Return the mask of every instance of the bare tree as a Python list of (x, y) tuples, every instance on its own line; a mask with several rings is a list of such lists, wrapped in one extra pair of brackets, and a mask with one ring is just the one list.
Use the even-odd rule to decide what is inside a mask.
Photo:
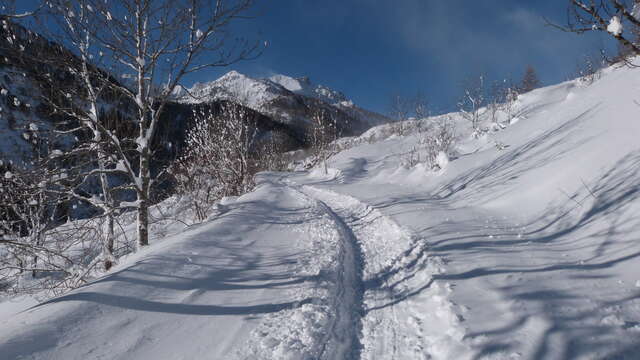
[[(547, 20), (548, 24), (561, 30), (580, 34), (592, 31), (599, 31), (607, 33), (618, 42), (623, 52), (640, 55), (640, 45), (635, 41), (638, 34), (636, 30), (640, 25), (640, 21), (638, 17), (640, 10), (637, 0), (569, 0), (568, 17), (567, 25), (558, 25)], [(625, 31), (626, 26), (632, 27), (632, 31)]]
[(487, 110), (489, 114), (489, 117), (494, 127), (496, 126), (500, 126), (499, 115), (504, 106), (503, 105), (506, 100), (506, 93), (505, 89), (506, 85), (506, 80), (502, 81), (496, 81), (492, 82), (489, 93), (489, 99), (487, 107)]
[(312, 166), (321, 163), (325, 174), (328, 174), (327, 161), (332, 154), (331, 144), (338, 138), (337, 124), (334, 116), (330, 111), (322, 110), (318, 110), (312, 114), (312, 123), (309, 135), (309, 142), (313, 157)]
[(519, 94), (518, 86), (513, 83), (512, 81), (507, 79), (505, 85), (503, 89), (504, 93), (504, 102), (502, 105), (502, 109), (506, 115), (506, 122), (510, 122), (513, 118), (517, 116), (517, 106)]
[(476, 137), (481, 133), (480, 125), (481, 113), (486, 103), (486, 98), (485, 79), (483, 75), (482, 76), (467, 79), (464, 85), (463, 95), (458, 104), (459, 111), (463, 118), (470, 122)]
[[(59, 181), (56, 185), (56, 191), (68, 197), (87, 203), (101, 211), (100, 217), (105, 217), (100, 238), (102, 242), (104, 266), (107, 271), (114, 263), (114, 214), (117, 208), (108, 175), (119, 172), (110, 153), (111, 148), (108, 139), (104, 134), (112, 129), (106, 127), (99, 114), (100, 110), (108, 103), (106, 98), (110, 89), (106, 74), (90, 63), (93, 55), (90, 51), (90, 35), (77, 23), (88, 25), (91, 21), (91, 12), (86, 11), (71, 15), (57, 7), (53, 7), (47, 10), (41, 10), (40, 15), (58, 15), (47, 19), (60, 24), (59, 33), (48, 32), (44, 27), (40, 29), (45, 34), (56, 40), (61, 39), (65, 40), (77, 50), (75, 54), (50, 41), (41, 35), (28, 31), (16, 24), (5, 20), (3, 30), (14, 40), (9, 47), (3, 50), (14, 58), (24, 62), (25, 68), (34, 70), (33, 76), (40, 86), (40, 98), (57, 130), (45, 136), (51, 144), (58, 139), (68, 143), (69, 138), (83, 139), (73, 149), (55, 150), (56, 162), (66, 168), (67, 172), (74, 180)], [(97, 178), (99, 193), (92, 196), (85, 192), (88, 183), (92, 183)]]
[(395, 124), (393, 126), (393, 131), (400, 136), (404, 136), (415, 129), (412, 123), (406, 122), (412, 118), (419, 120), (426, 118), (430, 115), (429, 102), (426, 96), (421, 92), (417, 92), (414, 96), (408, 97), (397, 95), (392, 96), (390, 103), (390, 111), (389, 115), (395, 120)]
[(541, 85), (536, 72), (532, 65), (527, 65), (520, 87), (520, 93), (527, 93), (540, 87)]
[[(93, 127), (108, 144), (110, 151), (108, 155), (116, 166), (102, 172), (123, 173), (130, 179), (130, 189), (135, 192), (137, 199), (133, 205), (137, 211), (137, 230), (138, 246), (146, 246), (149, 242), (149, 209), (154, 178), (152, 171), (153, 144), (161, 117), (173, 93), (185, 76), (208, 68), (224, 66), (255, 56), (257, 47), (244, 41), (230, 43), (226, 31), (231, 21), (244, 17), (253, 0), (175, 0), (116, 0), (107, 2), (100, 0), (49, 0), (55, 18), (60, 20), (62, 32), (61, 43), (80, 55), (81, 60), (80, 69), (97, 65), (108, 71), (84, 71), (82, 90), (91, 93), (104, 86), (126, 99), (132, 110), (137, 136), (132, 140), (134, 147), (132, 156), (125, 145), (126, 141), (101, 123), (92, 112), (83, 121)], [(123, 84), (112, 79), (108, 73), (120, 73), (127, 83)]]

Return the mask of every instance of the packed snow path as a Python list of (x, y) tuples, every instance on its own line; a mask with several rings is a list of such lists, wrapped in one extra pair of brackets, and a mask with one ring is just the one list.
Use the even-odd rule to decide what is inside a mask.
[(336, 214), (327, 204), (320, 200), (305, 196), (304, 192), (299, 192), (303, 197), (316, 204), (317, 208), (328, 216), (339, 234), (337, 266), (334, 283), (335, 288), (332, 298), (332, 305), (335, 315), (331, 328), (327, 329), (329, 333), (322, 350), (321, 359), (358, 359), (361, 347), (359, 338), (360, 334), (360, 319), (362, 304), (362, 288), (361, 267), (362, 261), (359, 246), (351, 228), (346, 225), (343, 219)]

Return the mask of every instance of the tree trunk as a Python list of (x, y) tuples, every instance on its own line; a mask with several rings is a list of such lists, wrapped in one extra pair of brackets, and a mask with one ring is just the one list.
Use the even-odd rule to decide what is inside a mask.
[(105, 270), (109, 271), (114, 264), (114, 242), (115, 238), (114, 229), (114, 221), (113, 214), (109, 213), (107, 216), (103, 231), (103, 246), (102, 253), (104, 262), (104, 266)]
[(140, 248), (149, 245), (149, 204), (150, 182), (150, 162), (149, 149), (145, 147), (141, 150), (140, 157), (139, 184), (141, 189), (138, 192), (138, 211), (137, 216), (138, 238), (138, 247)]
[[(105, 223), (102, 232), (102, 255), (105, 270), (110, 270), (114, 263), (115, 258), (113, 253), (114, 249), (115, 234), (114, 231), (114, 215), (111, 210), (115, 207), (114, 201), (111, 195), (107, 174), (103, 172), (100, 176), (101, 187), (105, 205), (103, 209), (107, 214)], [(101, 146), (98, 152), (98, 163), (100, 171), (104, 171), (106, 168), (104, 161), (106, 155)]]
[(140, 248), (149, 245), (148, 220), (148, 201), (145, 199), (139, 199), (139, 202), (137, 216), (137, 228), (138, 248)]

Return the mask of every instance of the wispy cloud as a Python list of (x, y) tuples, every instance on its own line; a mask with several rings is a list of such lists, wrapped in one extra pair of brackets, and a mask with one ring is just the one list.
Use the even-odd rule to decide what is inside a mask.
[(549, 64), (557, 64), (566, 62), (562, 55), (574, 56), (576, 52), (591, 50), (584, 42), (577, 41), (574, 34), (565, 34), (546, 26), (542, 14), (525, 3), (502, 0), (475, 2), (454, 0), (450, 1), (400, 1), (386, 6), (384, 20), (388, 31), (394, 32), (414, 54), (438, 65), (453, 78), (457, 79), (470, 73), (503, 71), (504, 73), (519, 72), (526, 64), (543, 61)]

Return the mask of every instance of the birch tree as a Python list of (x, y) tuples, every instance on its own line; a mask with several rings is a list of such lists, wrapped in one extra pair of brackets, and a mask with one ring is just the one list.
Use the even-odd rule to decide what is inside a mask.
[[(245, 17), (252, 4), (252, 0), (109, 0), (50, 0), (50, 4), (55, 11), (54, 17), (62, 23), (62, 44), (79, 54), (81, 61), (78, 74), (89, 99), (88, 112), (83, 113), (82, 120), (100, 140), (106, 141), (110, 150), (107, 156), (116, 166), (110, 169), (98, 168), (101, 173), (122, 173), (130, 179), (129, 189), (135, 192), (137, 200), (131, 204), (137, 211), (137, 246), (149, 245), (149, 209), (154, 176), (158, 176), (158, 171), (153, 172), (152, 163), (154, 139), (163, 113), (174, 92), (181, 84), (185, 77), (208, 68), (227, 66), (238, 61), (256, 56), (258, 47), (243, 40), (229, 38), (229, 26), (233, 21)], [(105, 88), (124, 98), (126, 105), (130, 107), (136, 134), (133, 139), (123, 139), (119, 134), (105, 127), (95, 115), (97, 110), (92, 108)], [(97, 63), (108, 72), (85, 70)], [(109, 73), (120, 74), (124, 81), (120, 82), (110, 78)], [(134, 144), (133, 154), (129, 153), (125, 144), (129, 140)]]

